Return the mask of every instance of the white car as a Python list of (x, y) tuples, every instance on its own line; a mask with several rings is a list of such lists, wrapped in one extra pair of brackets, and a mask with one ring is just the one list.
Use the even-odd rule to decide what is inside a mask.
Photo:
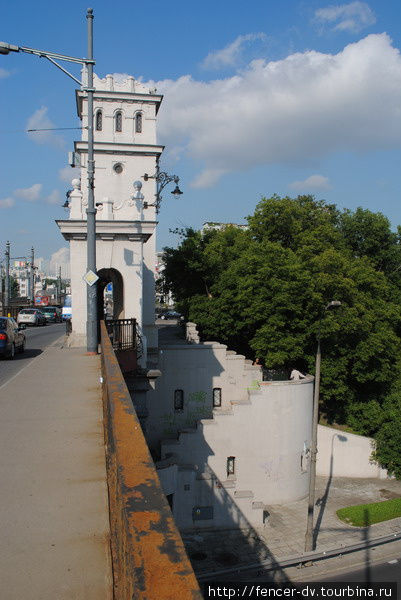
[(46, 318), (42, 312), (36, 309), (26, 308), (28, 309), (22, 309), (19, 313), (17, 317), (17, 323), (20, 324), (32, 325), (33, 326), (46, 325), (47, 323)]

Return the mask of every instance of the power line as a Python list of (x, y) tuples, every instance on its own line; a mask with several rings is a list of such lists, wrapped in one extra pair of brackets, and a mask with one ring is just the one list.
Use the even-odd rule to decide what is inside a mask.
[(88, 127), (63, 127), (61, 128), (51, 128), (33, 129), (24, 130), (27, 132), (36, 132), (45, 131), (64, 130), (75, 130), (80, 129), (80, 130), (84, 129), (88, 129)]
[(34, 132), (47, 131), (68, 130), (79, 130), (88, 129), (88, 127), (84, 126), (86, 127), (69, 127), (47, 128), (34, 129), (20, 130), (0, 130), (0, 133), (4, 134), (5, 133), (21, 133)]

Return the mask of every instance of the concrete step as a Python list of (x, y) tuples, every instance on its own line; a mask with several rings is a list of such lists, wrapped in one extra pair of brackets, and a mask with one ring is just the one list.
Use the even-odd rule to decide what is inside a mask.
[(203, 426), (217, 425), (215, 419), (202, 419), (198, 422)]
[(239, 405), (250, 405), (252, 404), (249, 399), (245, 399), (247, 400), (236, 400), (230, 401), (230, 404), (234, 406)]
[(193, 471), (197, 472), (198, 469), (197, 465), (189, 464), (178, 464), (178, 471)]
[(232, 489), (236, 487), (236, 480), (225, 480), (223, 481), (219, 481), (216, 483), (216, 487), (222, 487), (225, 489)]
[(253, 498), (254, 496), (253, 492), (249, 490), (244, 490), (242, 491), (238, 491), (234, 492), (234, 497), (237, 498)]
[(175, 456), (169, 456), (169, 457), (156, 462), (155, 463), (156, 468), (157, 470), (167, 468), (172, 466), (176, 464)]

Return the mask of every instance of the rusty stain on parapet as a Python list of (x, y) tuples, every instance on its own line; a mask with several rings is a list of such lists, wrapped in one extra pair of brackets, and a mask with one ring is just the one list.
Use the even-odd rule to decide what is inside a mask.
[(202, 596), (181, 538), (159, 481), (154, 464), (145, 440), (128, 391), (103, 323), (102, 324), (102, 359), (105, 430), (107, 454), (111, 536), (115, 600), (156, 600), (183, 599), (200, 600)]

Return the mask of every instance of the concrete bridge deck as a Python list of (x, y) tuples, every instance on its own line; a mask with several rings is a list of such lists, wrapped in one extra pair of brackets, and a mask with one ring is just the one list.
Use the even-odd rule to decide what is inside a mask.
[(59, 340), (34, 359), (19, 374), (0, 389), (0, 486), (1, 491), (0, 514), (1, 531), (0, 540), (0, 595), (3, 600), (108, 600), (112, 598), (112, 577), (109, 550), (109, 521), (102, 414), (99, 356), (86, 356), (83, 349), (65, 349)]

